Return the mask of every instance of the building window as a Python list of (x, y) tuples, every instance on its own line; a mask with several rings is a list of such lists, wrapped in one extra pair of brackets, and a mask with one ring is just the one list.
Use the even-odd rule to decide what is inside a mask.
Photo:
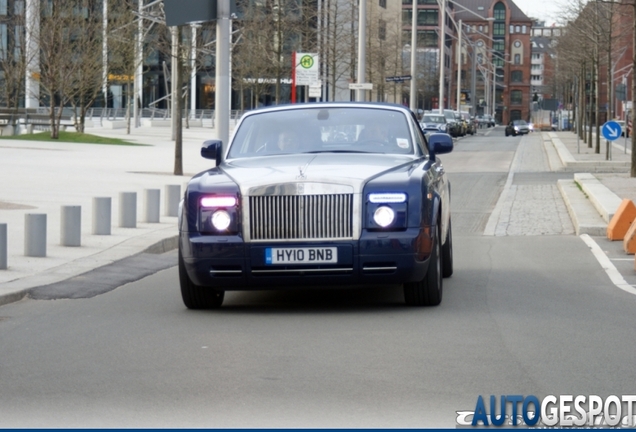
[(418, 11), (418, 16), (417, 25), (438, 25), (438, 11), (433, 9), (423, 9)]
[(7, 9), (8, 11), (7, 2), (8, 0), (0, 0), (0, 15), (7, 15)]
[(387, 5), (387, 4), (386, 0), (379, 0), (379, 6), (385, 9), (386, 9)]
[(509, 31), (512, 35), (514, 32), (514, 26), (512, 25), (510, 25), (509, 30)]
[(24, 13), (25, 5), (24, 0), (15, 0), (14, 3), (14, 15), (19, 16), (23, 15)]
[(522, 95), (522, 91), (520, 90), (512, 90), (510, 94), (510, 101), (511, 105), (521, 105), (523, 96)]
[(479, 26), (478, 29), (479, 27), (479, 32), (483, 32), (483, 25), (479, 25)]
[(493, 35), (496, 36), (504, 36), (505, 34), (505, 23), (494, 23), (493, 26)]
[(504, 50), (504, 40), (498, 39), (500, 40), (495, 40), (493, 43), (493, 50), (496, 51), (503, 52)]
[(524, 25), (523, 24), (521, 32), (524, 34), (526, 34), (527, 28), (527, 27), (528, 26)]
[(514, 57), (514, 64), (518, 65), (521, 64), (521, 58), (520, 54), (515, 54)]
[(386, 21), (381, 19), (379, 21), (378, 34), (378, 38), (381, 40), (386, 40)]
[(512, 71), (511, 74), (511, 82), (522, 82), (523, 80), (523, 72), (521, 71)]
[(22, 54), (21, 49), (21, 43), (24, 33), (24, 28), (25, 27), (16, 25), (14, 28), (14, 61), (19, 62)]
[(516, 33), (520, 33), (521, 32), (521, 28), (518, 24), (516, 27), (515, 25), (515, 31)]
[(506, 17), (506, 10), (505, 6), (502, 2), (498, 2), (494, 7), (493, 13), (494, 15), (494, 19), (498, 21), (505, 21)]
[(499, 67), (503, 67), (504, 62), (502, 58), (496, 55), (493, 55), (492, 62), (495, 66)]
[(511, 110), (510, 113), (510, 120), (512, 121), (517, 120), (521, 120), (521, 111), (519, 110)]

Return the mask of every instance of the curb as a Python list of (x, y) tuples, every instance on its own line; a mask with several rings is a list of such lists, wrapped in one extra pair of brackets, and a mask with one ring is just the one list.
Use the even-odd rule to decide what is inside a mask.
[(580, 185), (584, 193), (589, 197), (590, 201), (606, 223), (609, 223), (623, 200), (605, 186), (593, 175), (589, 173), (576, 173), (574, 176), (574, 181)]
[(574, 227), (577, 235), (587, 234), (591, 236), (605, 236), (607, 225), (586, 196), (581, 191), (577, 186), (574, 180), (564, 180), (562, 179), (557, 181), (557, 186), (560, 191)]
[[(165, 253), (178, 248), (178, 235), (174, 235), (154, 242), (135, 253), (126, 254), (118, 259), (112, 259), (104, 260), (103, 264), (93, 268), (87, 269), (76, 274), (68, 274), (64, 277), (53, 280), (45, 273), (24, 278), (5, 283), (9, 288), (6, 293), (0, 293), (0, 306), (16, 302), (21, 300), (28, 296), (31, 291), (43, 286), (66, 281), (76, 277), (113, 264), (115, 262), (127, 259), (142, 254), (152, 254), (156, 255)], [(138, 238), (133, 238), (128, 241), (140, 242)], [(129, 247), (125, 242), (118, 246)], [(10, 285), (17, 285), (14, 289), (10, 289)], [(95, 257), (88, 257), (92, 259)]]
[(550, 138), (563, 167), (562, 171), (571, 172), (606, 172), (628, 172), (631, 166), (631, 162), (625, 161), (576, 161), (573, 156), (562, 141), (558, 137), (553, 131), (547, 134)]

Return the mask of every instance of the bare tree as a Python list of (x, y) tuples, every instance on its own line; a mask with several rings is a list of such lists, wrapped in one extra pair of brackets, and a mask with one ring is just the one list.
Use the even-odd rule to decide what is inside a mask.
[(0, 81), (0, 88), (3, 105), (15, 112), (18, 108), (25, 92), (25, 81), (27, 58), (26, 60), (25, 39), (25, 12), (23, 9), (20, 13), (16, 13), (10, 17), (5, 15), (0, 19), (0, 23), (5, 25), (7, 29), (7, 33), (13, 36), (8, 38), (6, 50), (0, 50), (0, 70), (2, 73), (2, 78)]
[(40, 23), (38, 43), (40, 50), (40, 85), (44, 92), (43, 96), (50, 107), (50, 117), (51, 137), (55, 139), (59, 138), (59, 131), (63, 108), (70, 102), (75, 86), (74, 79), (82, 65), (82, 57), (76, 55), (76, 47), (81, 45), (82, 36), (79, 31), (82, 23), (85, 19), (82, 13), (82, 0), (53, 2), (51, 8), (46, 8), (43, 12)]

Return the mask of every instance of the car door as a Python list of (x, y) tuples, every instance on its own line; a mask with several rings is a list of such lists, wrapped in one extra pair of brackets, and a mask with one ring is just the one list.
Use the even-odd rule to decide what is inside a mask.
[[(450, 216), (450, 185), (440, 158), (436, 156), (428, 170), (429, 180), (430, 178), (429, 187), (440, 195), (442, 212), (441, 219), (438, 223), (441, 223), (442, 239), (446, 238), (446, 233)], [(424, 152), (424, 154), (428, 154), (428, 141), (421, 135), (417, 135), (418, 129), (413, 129), (416, 133), (415, 139), (417, 144)]]

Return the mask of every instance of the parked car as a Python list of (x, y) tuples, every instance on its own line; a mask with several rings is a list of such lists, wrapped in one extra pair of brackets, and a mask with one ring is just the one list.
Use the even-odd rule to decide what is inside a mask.
[(423, 134), (413, 113), (406, 107), (390, 104), (332, 102), (316, 104), (299, 104), (254, 110), (243, 115), (226, 150), (218, 139), (204, 142), (200, 155), (216, 162), (214, 167), (195, 175), (188, 183), (178, 216), (179, 233), (178, 268), (182, 300), (190, 309), (217, 308), (222, 305), (226, 290), (301, 289), (312, 287), (352, 287), (402, 284), (407, 305), (438, 305), (442, 299), (442, 278), (453, 274), (450, 186), (439, 156), (454, 149), (450, 135), (441, 133)]
[(447, 125), (448, 133), (453, 137), (458, 137), (462, 135), (462, 129), (461, 124), (456, 117), (452, 110), (444, 110), (443, 114), (447, 121), (448, 127)]
[(627, 126), (625, 121), (621, 120), (613, 120), (621, 126), (621, 131), (622, 129), (621, 136), (629, 138), (630, 134), (630, 131)]
[(466, 126), (466, 133), (471, 135), (471, 136), (475, 134), (476, 133), (476, 129), (475, 125), (472, 120), (469, 112), (461, 111), (460, 115)]
[(438, 114), (424, 114), (420, 122), (420, 126), (425, 133), (448, 133), (449, 127), (448, 123), (444, 115)]
[(456, 121), (460, 124), (460, 136), (464, 137), (467, 133), (468, 126), (467, 123), (459, 111), (452, 111), (455, 116)]
[(463, 122), (459, 113), (453, 110), (448, 109), (444, 110), (444, 114), (448, 121), (454, 122), (455, 127), (454, 128), (456, 134), (452, 136), (458, 137), (465, 136), (466, 134), (465, 126)]
[(529, 128), (527, 122), (523, 120), (514, 120), (510, 121), (505, 130), (505, 136), (514, 136), (528, 134), (529, 132)]

